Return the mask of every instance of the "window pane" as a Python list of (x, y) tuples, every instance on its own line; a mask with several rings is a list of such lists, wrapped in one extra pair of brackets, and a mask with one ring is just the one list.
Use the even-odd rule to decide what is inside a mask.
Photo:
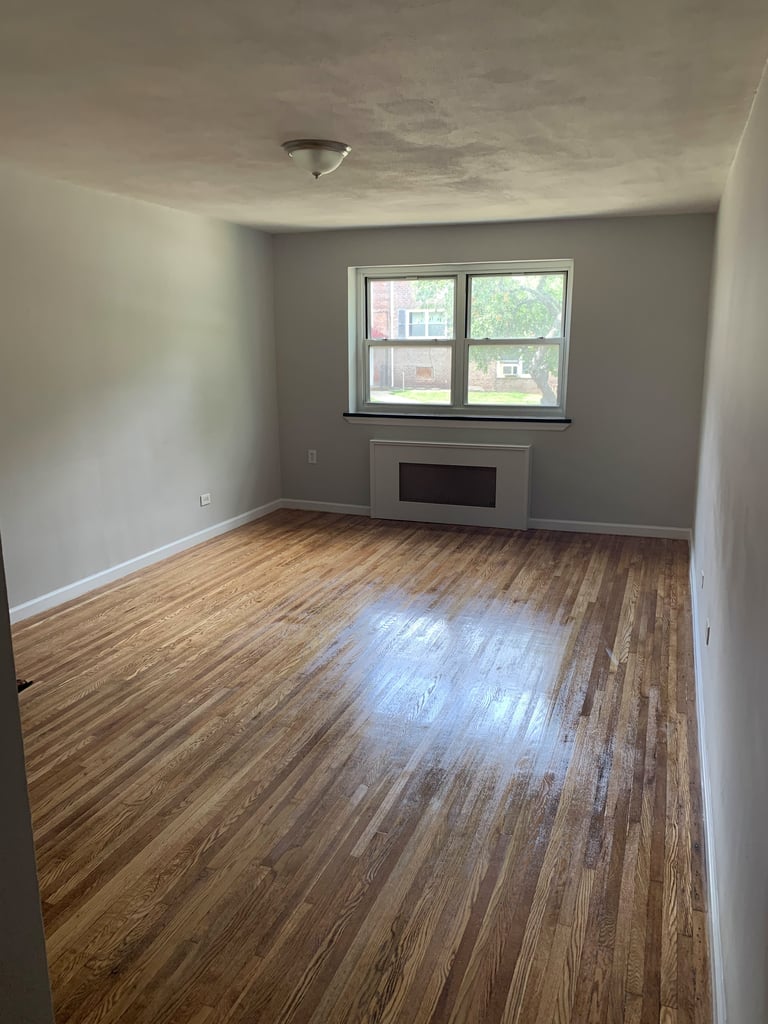
[[(395, 278), (390, 280), (368, 279), (368, 337), (372, 339), (405, 339), (411, 336), (454, 337), (455, 278), (427, 278), (418, 280)], [(442, 328), (439, 334), (433, 331), (432, 324), (441, 324)], [(427, 336), (427, 324), (430, 324), (430, 332)]]
[(470, 337), (476, 339), (505, 339), (562, 337), (564, 328), (564, 308), (566, 277), (565, 271), (541, 274), (477, 275), (470, 278)]
[(369, 371), (369, 384), (370, 402), (375, 403), (418, 405), (451, 405), (451, 385), (452, 351), (450, 347), (423, 346), (413, 347), (377, 345), (370, 348)]
[(468, 404), (473, 405), (534, 406), (557, 406), (559, 402), (559, 368), (560, 346), (556, 344), (537, 345), (470, 345), (469, 350), (468, 377)]

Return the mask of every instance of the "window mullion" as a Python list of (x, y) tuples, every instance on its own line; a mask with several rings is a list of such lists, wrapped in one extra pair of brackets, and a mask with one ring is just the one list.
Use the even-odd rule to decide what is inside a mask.
[(453, 406), (462, 409), (466, 407), (467, 401), (467, 344), (466, 340), (467, 330), (467, 310), (466, 306), (467, 290), (467, 273), (458, 273), (456, 287), (456, 303), (454, 327), (453, 380), (453, 387), (452, 402)]

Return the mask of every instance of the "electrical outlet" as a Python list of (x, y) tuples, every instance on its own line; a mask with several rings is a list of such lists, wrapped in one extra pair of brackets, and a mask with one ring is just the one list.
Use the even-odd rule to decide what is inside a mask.
[(317, 450), (313, 449), (307, 449), (307, 462), (310, 464), (317, 464)]
[(707, 618), (705, 629), (705, 645), (709, 647), (710, 639), (710, 623)]
[(211, 504), (211, 493), (204, 493), (200, 495), (199, 499), (200, 501), (200, 506), (203, 507)]

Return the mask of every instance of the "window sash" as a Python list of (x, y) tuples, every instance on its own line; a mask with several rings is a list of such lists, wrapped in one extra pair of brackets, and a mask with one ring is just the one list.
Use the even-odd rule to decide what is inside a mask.
[[(369, 387), (370, 350), (372, 346), (413, 348), (418, 346), (452, 348), (451, 405), (426, 404), (420, 411), (436, 415), (491, 417), (559, 418), (565, 416), (568, 358), (573, 280), (573, 264), (571, 260), (545, 261), (483, 264), (437, 265), (426, 267), (391, 267), (357, 268), (349, 273), (356, 276), (356, 318), (349, 337), (354, 341), (357, 371), (355, 408), (359, 411), (403, 413), (404, 405), (371, 401)], [(468, 336), (470, 322), (468, 304), (472, 276), (515, 276), (557, 272), (565, 273), (563, 331), (561, 337), (475, 339)], [(552, 406), (469, 403), (469, 348), (484, 345), (491, 347), (558, 345), (558, 405)], [(454, 332), (452, 337), (371, 338), (369, 330), (370, 310), (370, 282), (376, 280), (414, 280), (448, 278), (455, 279), (453, 316)], [(427, 326), (430, 311), (426, 314)]]
[[(453, 269), (449, 272), (416, 274), (403, 272), (389, 273), (366, 272), (361, 275), (363, 305), (358, 310), (359, 321), (356, 328), (360, 338), (360, 322), (363, 326), (362, 333), (364, 340), (402, 342), (410, 340), (408, 336), (401, 338), (373, 338), (371, 331), (372, 310), (371, 305), (371, 284), (375, 281), (393, 281), (397, 280), (410, 281), (443, 280), (452, 279), (454, 284), (454, 306), (453, 329), (452, 333), (440, 336), (440, 340), (455, 340), (457, 336), (457, 321), (456, 316), (458, 309), (457, 295), (460, 285), (459, 276)], [(418, 307), (408, 307), (403, 310), (405, 316), (406, 332), (409, 324), (409, 314), (415, 312), (425, 314), (425, 328), (429, 326), (429, 314), (437, 311)], [(389, 268), (378, 268), (384, 272)], [(429, 340), (427, 335), (419, 337)], [(390, 322), (390, 330), (394, 326)]]
[[(464, 357), (466, 364), (467, 389), (464, 395), (465, 405), (474, 412), (478, 408), (483, 409), (524, 410), (525, 415), (551, 416), (557, 415), (561, 409), (564, 415), (564, 397), (563, 393), (565, 350), (564, 339), (546, 338), (542, 339), (477, 341), (476, 339), (466, 339)], [(521, 348), (558, 347), (557, 366), (557, 383), (558, 403), (554, 405), (513, 405), (506, 403), (469, 403), (470, 348), (481, 348), (496, 349), (507, 346)], [(506, 379), (524, 379), (519, 374), (504, 375)], [(507, 359), (502, 358), (500, 362), (520, 363), (519, 359)]]
[(540, 340), (552, 340), (556, 337), (562, 340), (565, 336), (566, 320), (569, 302), (569, 271), (562, 269), (556, 270), (550, 267), (545, 270), (540, 269), (504, 270), (495, 272), (467, 273), (467, 306), (465, 330), (465, 337), (478, 342), (487, 341), (493, 341), (497, 343), (516, 343), (513, 341), (500, 338), (491, 338), (473, 335), (471, 331), (472, 317), (472, 279), (491, 277), (495, 278), (510, 277), (541, 276), (548, 274), (564, 274), (564, 288), (563, 307), (561, 311), (562, 328), (564, 333), (553, 337), (531, 335), (521, 339), (519, 343)]
[[(436, 408), (443, 411), (454, 406), (455, 393), (452, 391), (453, 365), (456, 355), (455, 346), (451, 340), (440, 339), (436, 341), (421, 339), (402, 339), (400, 344), (394, 344), (389, 340), (383, 340), (366, 340), (366, 375), (368, 404), (380, 411), (391, 406), (402, 412), (404, 407), (419, 409), (422, 405), (428, 411)], [(451, 363), (451, 380), (445, 388), (435, 388), (434, 390), (448, 390), (448, 401), (426, 401), (420, 404), (405, 400), (401, 401), (384, 402), (371, 398), (371, 373), (373, 364), (372, 355), (377, 350), (395, 353), (398, 349), (402, 351), (424, 350), (426, 352), (448, 352)], [(392, 380), (391, 389), (397, 389), (397, 380)], [(418, 369), (415, 376), (418, 377)]]

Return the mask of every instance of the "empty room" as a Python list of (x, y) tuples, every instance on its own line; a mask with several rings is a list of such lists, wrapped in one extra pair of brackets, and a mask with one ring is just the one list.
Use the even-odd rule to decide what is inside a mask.
[(1, 1024), (768, 1024), (768, 744), (768, 538), (768, 188), (768, 13), (763, 0), (651, 0), (643, 5), (375, 0), (130, 4), (0, 2), (0, 762)]

